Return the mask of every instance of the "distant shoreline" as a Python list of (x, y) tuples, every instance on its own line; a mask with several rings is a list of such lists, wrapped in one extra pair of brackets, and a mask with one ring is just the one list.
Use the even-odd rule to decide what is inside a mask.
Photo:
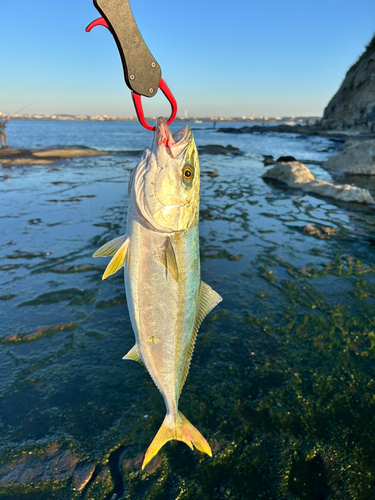
[[(286, 123), (291, 125), (296, 124), (306, 125), (309, 124), (313, 124), (320, 121), (323, 117), (308, 117), (304, 116), (298, 117), (291, 116), (287, 117), (235, 117), (231, 118), (227, 117), (176, 117), (174, 121), (181, 122), (206, 123), (238, 122), (241, 123), (268, 123), (277, 124)], [(30, 114), (26, 115), (8, 114), (9, 120), (33, 120), (56, 121), (117, 121), (138, 122), (137, 117), (112, 117), (104, 115), (105, 116), (65, 115), (48, 115)], [(146, 117), (146, 121), (152, 122), (156, 120), (155, 116), (151, 117)]]

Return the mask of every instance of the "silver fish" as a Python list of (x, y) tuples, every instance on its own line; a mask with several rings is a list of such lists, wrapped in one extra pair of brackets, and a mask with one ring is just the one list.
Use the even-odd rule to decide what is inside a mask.
[(200, 176), (198, 154), (190, 127), (186, 126), (172, 136), (165, 121), (160, 117), (156, 123), (151, 147), (144, 152), (140, 162), (132, 173), (128, 189), (130, 198), (125, 235), (102, 246), (93, 256), (113, 256), (104, 274), (103, 280), (124, 266), (126, 296), (132, 325), (135, 335), (135, 345), (124, 358), (138, 361), (144, 365), (163, 396), (167, 412), (162, 425), (146, 452), (142, 468), (154, 457), (166, 442), (176, 439), (184, 442), (193, 450), (193, 445), (199, 450), (212, 456), (210, 446), (201, 434), (183, 415), (178, 409), (178, 400), (188, 372), (198, 329), (204, 318), (222, 299), (210, 286), (201, 281), (199, 251), (199, 206)]

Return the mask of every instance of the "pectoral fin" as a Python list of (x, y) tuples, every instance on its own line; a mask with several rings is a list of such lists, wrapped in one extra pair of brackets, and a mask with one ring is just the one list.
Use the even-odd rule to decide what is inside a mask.
[(179, 274), (176, 256), (173, 246), (169, 238), (167, 238), (166, 245), (164, 250), (159, 252), (155, 258), (159, 262), (165, 267), (168, 274), (177, 282), (179, 281)]
[(201, 281), (199, 293), (198, 305), (195, 319), (191, 342), (182, 380), (180, 388), (180, 394), (186, 379), (189, 371), (191, 359), (193, 352), (196, 339), (197, 333), (201, 324), (203, 320), (206, 316), (217, 304), (223, 300), (221, 296), (216, 292), (208, 285), (202, 281)]
[(120, 237), (112, 240), (108, 242), (97, 250), (93, 255), (93, 257), (95, 257), (114, 256), (116, 253), (124, 243), (126, 240), (126, 236), (122, 236)]
[(122, 267), (124, 266), (125, 260), (128, 256), (129, 239), (126, 240), (122, 245), (117, 251), (108, 265), (103, 275), (102, 279), (105, 279), (116, 272)]
[(174, 249), (169, 238), (168, 239), (168, 240), (165, 252), (166, 267), (168, 271), (172, 277), (177, 283), (179, 279), (179, 274), (176, 256), (174, 250)]
[(144, 366), (144, 364), (141, 358), (139, 350), (137, 345), (135, 344), (130, 350), (123, 358), (125, 360), (133, 360), (138, 362)]

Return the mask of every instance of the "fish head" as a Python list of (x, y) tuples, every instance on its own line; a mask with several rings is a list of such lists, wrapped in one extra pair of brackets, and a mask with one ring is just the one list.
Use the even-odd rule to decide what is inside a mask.
[(136, 168), (132, 187), (135, 203), (140, 213), (155, 230), (162, 232), (175, 232), (184, 231), (198, 222), (199, 208), (200, 177), (198, 155), (193, 136), (189, 126), (184, 127), (173, 135), (163, 118), (158, 118), (154, 130), (151, 148), (145, 152), (140, 163)]

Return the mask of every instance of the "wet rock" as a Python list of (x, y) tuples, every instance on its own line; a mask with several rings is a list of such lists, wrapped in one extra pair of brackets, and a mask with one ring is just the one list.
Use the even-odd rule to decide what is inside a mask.
[(45, 254), (41, 252), (31, 253), (33, 252), (17, 252), (13, 254), (8, 256), (9, 259), (19, 259), (17, 258), (31, 259), (44, 256)]
[(332, 235), (336, 235), (338, 234), (338, 230), (334, 228), (328, 227), (321, 227), (320, 230), (325, 234)]
[(0, 485), (4, 487), (15, 483), (26, 485), (35, 482), (52, 480), (59, 481), (66, 479), (71, 476), (76, 467), (78, 460), (72, 452), (68, 449), (61, 449), (58, 444), (52, 444), (45, 452), (40, 455), (34, 452), (22, 455), (16, 458), (9, 463), (4, 465), (0, 469)]
[(0, 300), (10, 300), (18, 295), (16, 294), (6, 294), (8, 295), (4, 295), (0, 296)]
[(75, 328), (77, 324), (73, 322), (67, 322), (69, 323), (58, 324), (51, 326), (41, 327), (36, 329), (32, 332), (28, 334), (23, 334), (15, 333), (6, 336), (2, 338), (2, 342), (8, 343), (21, 342), (19, 341), (30, 342), (36, 340), (43, 337), (51, 335), (57, 332), (68, 330)]
[(84, 264), (80, 265), (70, 265), (50, 268), (49, 271), (54, 273), (61, 274), (80, 273), (93, 271), (97, 271), (101, 272), (105, 270), (106, 266), (95, 265), (91, 264)]
[(263, 160), (264, 166), (267, 166), (275, 164), (275, 160), (273, 156), (271, 155), (264, 155), (264, 159)]
[[(140, 470), (144, 459), (144, 454), (142, 453), (134, 457), (135, 458), (128, 459), (123, 462), (123, 468), (127, 470)], [(158, 456), (160, 459), (160, 455), (158, 455), (152, 460), (155, 460)]]
[(263, 174), (261, 178), (270, 179), (275, 179), (288, 185), (289, 187), (301, 189), (302, 191), (336, 199), (342, 201), (364, 203), (375, 203), (368, 190), (349, 185), (335, 185), (325, 181), (317, 180), (306, 166), (298, 162), (290, 162), (288, 163), (280, 163)]
[(365, 141), (350, 143), (348, 147), (345, 148), (337, 154), (332, 156), (325, 162), (322, 165), (325, 169), (331, 172), (337, 172), (345, 174), (368, 175), (375, 175), (375, 139)]
[(303, 226), (302, 231), (305, 234), (312, 236), (316, 236), (320, 238), (321, 239), (329, 239), (330, 236), (335, 236), (338, 234), (338, 230), (334, 228), (328, 227), (322, 227), (318, 228), (312, 225), (306, 224), (308, 225)]
[(210, 209), (204, 209), (200, 210), (200, 216), (204, 219), (214, 219), (214, 215), (211, 211)]
[(80, 463), (74, 471), (73, 476), (73, 484), (74, 490), (78, 491), (82, 491), (91, 479), (96, 467), (94, 463)]
[(305, 225), (302, 229), (303, 232), (310, 235), (316, 235), (320, 234), (320, 232), (315, 226), (309, 225)]
[(3, 271), (7, 271), (11, 270), (16, 269), (22, 266), (22, 264), (13, 264), (15, 265), (7, 264), (9, 265), (0, 266), (0, 270)]
[(215, 172), (211, 171), (205, 171), (202, 176), (207, 176), (213, 178), (215, 178), (219, 176), (220, 175)]
[(0, 148), (0, 164), (15, 165), (21, 165), (25, 164), (36, 165), (47, 165), (52, 163), (58, 159), (65, 158), (74, 158), (92, 156), (107, 155), (109, 152), (100, 151), (82, 146), (65, 146), (67, 147), (53, 148), (38, 150)]
[(292, 162), (297, 160), (292, 156), (280, 156), (277, 160), (278, 163), (283, 162)]
[(206, 154), (217, 155), (223, 154), (224, 155), (240, 155), (242, 154), (239, 148), (235, 147), (234, 147), (230, 144), (226, 146), (221, 145), (209, 144), (210, 145), (199, 146), (198, 149), (199, 154), (206, 153)]

